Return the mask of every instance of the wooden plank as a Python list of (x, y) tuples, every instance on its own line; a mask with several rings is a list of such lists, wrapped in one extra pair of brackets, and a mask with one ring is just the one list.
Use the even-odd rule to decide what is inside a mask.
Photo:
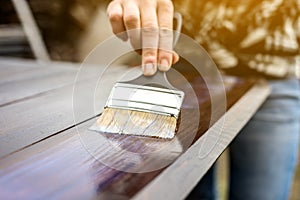
[[(4, 83), (5, 82), (11, 82), (18, 81), (23, 79), (27, 79), (31, 77), (37, 77), (40, 75), (46, 74), (47, 72), (51, 73), (54, 70), (54, 71), (63, 70), (77, 71), (77, 70), (80, 66), (80, 64), (73, 63), (59, 62), (49, 62), (51, 63), (44, 62), (40, 62), (35, 60), (27, 59), (14, 59), (2, 57), (0, 59), (0, 84)], [(44, 67), (45, 69), (40, 69)]]
[[(7, 105), (5, 104), (10, 104), (27, 98), (31, 96), (37, 95), (63, 86), (69, 84), (73, 82), (76, 76), (77, 70), (74, 68), (63, 67), (59, 68), (55, 67), (50, 69), (46, 68), (42, 70), (28, 70), (21, 74), (24, 76), (14, 76), (15, 80), (11, 80), (4, 82), (3, 80), (0, 84), (0, 91), (1, 95), (0, 100), (0, 107)], [(15, 72), (16, 75), (21, 73)]]
[(238, 133), (249, 120), (271, 92), (269, 87), (264, 83), (260, 83), (251, 88), (239, 101), (233, 105), (221, 119), (212, 127), (176, 161), (135, 196), (133, 199), (184, 199), (213, 164)]
[[(46, 92), (41, 93), (41, 87), (24, 89), (27, 93), (34, 93), (39, 92), (40, 95), (36, 95), (23, 101), (17, 101), (12, 104), (0, 107), (0, 127), (1, 125), (0, 136), (1, 141), (0, 150), (0, 157), (4, 156), (45, 138), (57, 133), (74, 125), (74, 109), (73, 105), (74, 101), (80, 104), (79, 113), (76, 119), (79, 123), (92, 117), (101, 112), (113, 84), (115, 80), (108, 75), (104, 81), (105, 89), (98, 87), (101, 92), (97, 92), (95, 98), (101, 100), (97, 102), (98, 108), (95, 110), (92, 109), (90, 100), (94, 100), (93, 92), (97, 84), (99, 74), (102, 70), (100, 66), (97, 68), (90, 68), (85, 71), (88, 71), (78, 79), (77, 78), (78, 88), (83, 92), (74, 100), (73, 94), (74, 88), (74, 84), (69, 84), (50, 91), (49, 90), (48, 84), (52, 85), (52, 80), (56, 79), (55, 75), (49, 79), (44, 81), (39, 78), (37, 81), (30, 81), (27, 86), (34, 84), (42, 83), (42, 89)], [(121, 66), (119, 67), (111, 68), (111, 75), (115, 78), (122, 75), (127, 68)], [(57, 85), (63, 85), (66, 76), (61, 77), (61, 84), (58, 79)], [(100, 98), (99, 96), (103, 95), (104, 94), (107, 96)], [(73, 78), (71, 74), (71, 79)]]
[[(76, 133), (76, 129), (72, 128), (64, 134), (56, 136), (41, 142), (13, 155), (1, 160), (0, 183), (4, 186), (0, 188), (0, 197), (14, 199), (23, 198), (38, 199), (42, 198), (77, 199), (93, 199), (99, 195), (99, 198), (108, 195), (114, 195), (108, 189), (113, 182), (115, 182), (114, 189), (119, 188), (123, 193), (122, 188), (134, 186), (134, 183), (139, 182), (138, 188), (150, 179), (159, 172), (153, 172), (137, 175), (115, 170), (104, 165), (93, 158), (86, 150), (82, 144), (79, 137)], [(85, 131), (92, 123), (87, 123), (79, 128), (79, 131)], [(122, 183), (127, 180), (128, 185)]]
[(8, 81), (14, 81), (16, 78), (19, 79), (21, 78), (24, 72), (36, 69), (38, 64), (37, 62), (29, 61), (22, 59), (11, 59), (3, 58), (3, 56), (0, 60), (0, 71), (1, 69), (0, 78), (0, 83)]
[[(172, 162), (188, 148), (192, 139), (198, 139), (209, 127), (209, 113), (211, 107), (209, 101), (209, 94), (203, 82), (195, 79), (195, 89), (197, 89), (198, 98), (196, 102), (190, 100), (188, 94), (186, 99), (182, 108), (183, 115), (175, 140), (163, 140), (159, 139), (117, 135), (107, 135), (86, 130), (96, 119), (90, 120), (76, 128), (72, 128), (54, 136), (5, 157), (0, 160), (0, 184), (4, 186), (0, 188), (0, 198), (6, 199), (8, 197), (12, 199), (25, 198), (39, 199), (43, 198), (76, 199), (107, 199), (118, 198), (127, 199), (132, 197), (155, 177), (159, 175), (164, 168), (150, 169), (148, 167), (149, 172), (145, 171), (149, 165)], [(33, 135), (39, 135), (49, 131), (44, 127), (51, 128), (49, 132), (53, 132), (55, 124), (50, 123), (60, 123), (60, 119), (64, 119), (68, 116), (60, 116), (54, 113), (46, 113), (57, 119), (46, 119), (36, 106), (34, 110), (44, 117), (37, 123), (28, 121), (28, 124), (37, 126), (29, 130), (24, 131), (24, 135), (34, 131)], [(251, 85), (243, 81), (236, 87), (232, 87), (228, 92), (228, 105), (231, 105), (239, 99)], [(29, 104), (29, 106), (37, 105), (42, 102), (52, 102), (47, 111), (61, 109), (68, 111), (64, 106), (57, 105), (49, 95), (44, 98)], [(129, 157), (124, 158), (120, 153), (125, 151), (130, 152), (134, 152), (135, 156), (133, 158)], [(198, 122), (196, 117), (198, 101), (200, 106), (202, 121)], [(217, 154), (209, 154), (207, 162), (210, 163), (210, 159), (216, 159)], [(105, 164), (108, 161), (113, 161), (113, 166), (119, 170), (116, 170)], [(100, 137), (106, 139), (107, 143), (97, 143)], [(81, 86), (85, 89), (91, 86), (86, 83)], [(199, 130), (198, 135), (192, 135), (193, 130)], [(109, 153), (116, 149), (121, 151), (112, 154)], [(65, 94), (69, 89), (65, 89), (60, 92)], [(137, 170), (142, 173), (131, 173)], [(29, 115), (24, 113), (24, 117)], [(34, 120), (38, 116), (33, 116)], [(23, 127), (18, 127), (19, 131)], [(11, 130), (11, 135), (15, 132)], [(29, 112), (30, 115), (35, 112)], [(22, 102), (24, 108), (24, 102)]]
[[(18, 59), (13, 60), (11, 59), (0, 59), (0, 69), (1, 73), (0, 78), (0, 107), (25, 99), (35, 95), (40, 95), (45, 92), (73, 83), (79, 70), (80, 64), (58, 62), (46, 63), (40, 63), (35, 61)], [(95, 66), (90, 66), (90, 70), (85, 73), (84, 76), (85, 77), (93, 76), (95, 71), (99, 69), (92, 70)], [(45, 65), (45, 67), (41, 67), (41, 65)], [(95, 67), (98, 68), (102, 66)]]

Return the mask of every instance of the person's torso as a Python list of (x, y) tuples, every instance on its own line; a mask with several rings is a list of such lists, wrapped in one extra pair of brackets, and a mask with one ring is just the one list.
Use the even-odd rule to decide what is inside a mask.
[(300, 12), (300, 0), (266, 0), (262, 1), (252, 0), (239, 1), (235, 0), (190, 0), (182, 1), (174, 0), (175, 8), (183, 14), (184, 22), (184, 32), (192, 37), (205, 47), (214, 59), (218, 66), (232, 72), (236, 71), (239, 73), (247, 73), (251, 72), (272, 77), (283, 77), (287, 76), (293, 72), (299, 64)]

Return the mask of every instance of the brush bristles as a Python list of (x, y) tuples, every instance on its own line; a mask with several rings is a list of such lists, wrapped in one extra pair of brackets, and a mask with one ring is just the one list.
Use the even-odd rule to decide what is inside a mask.
[(96, 129), (97, 131), (109, 133), (116, 133), (130, 135), (146, 136), (162, 138), (166, 138), (170, 139), (174, 137), (176, 129), (176, 118), (174, 117), (159, 114), (137, 111), (120, 109), (110, 108), (106, 108), (102, 114), (97, 120), (96, 125), (93, 129)]

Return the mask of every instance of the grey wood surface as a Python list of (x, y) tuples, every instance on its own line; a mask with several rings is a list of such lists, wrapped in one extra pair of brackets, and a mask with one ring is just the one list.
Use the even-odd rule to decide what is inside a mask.
[[(3, 68), (4, 73), (12, 79), (0, 82), (0, 89), (1, 93), (0, 102), (3, 104), (0, 107), (1, 118), (0, 123), (1, 128), (0, 133), (1, 144), (0, 149), (0, 157), (4, 156), (15, 151), (59, 132), (74, 125), (73, 108), (73, 95), (74, 85), (79, 84), (82, 92), (80, 97), (76, 99), (82, 110), (77, 111), (78, 115), (77, 122), (83, 121), (92, 117), (99, 113), (101, 108), (94, 110), (88, 109), (84, 109), (89, 102), (86, 100), (86, 96), (91, 94), (90, 89), (95, 88), (97, 79), (92, 77), (97, 77), (102, 66), (91, 67), (75, 81), (77, 69), (66, 64), (60, 63), (44, 64), (48, 67), (39, 67), (39, 64), (30, 62), (21, 64), (17, 61), (10, 62), (9, 60), (0, 62), (0, 69)], [(117, 68), (110, 73), (115, 75), (124, 73), (123, 68)], [(107, 91), (109, 91), (114, 79), (106, 79)], [(104, 98), (98, 98), (103, 99), (102, 106), (105, 102)], [(17, 72), (18, 68), (22, 72)], [(5, 65), (8, 62), (10, 66)]]
[[(0, 62), (0, 70), (3, 71), (2, 78), (0, 82), (0, 94), (1, 92), (0, 101), (0, 107), (27, 98), (31, 96), (40, 94), (63, 86), (72, 83), (75, 79), (77, 71), (78, 70), (74, 67), (60, 65), (58, 68), (55, 64), (54, 67), (29, 67), (25, 66), (21, 69), (14, 69), (14, 67), (5, 65)], [(17, 71), (21, 70), (21, 72)]]
[(80, 66), (80, 64), (71, 63), (59, 62), (42, 62), (40, 61), (14, 58), (0, 57), (0, 71), (1, 69), (0, 78), (0, 84), (7, 82), (11, 82), (18, 81), (24, 79), (29, 79), (34, 77), (38, 78), (39, 75), (46, 75), (47, 73), (51, 73), (54, 71), (62, 70), (62, 72), (66, 70), (77, 72), (77, 71)]

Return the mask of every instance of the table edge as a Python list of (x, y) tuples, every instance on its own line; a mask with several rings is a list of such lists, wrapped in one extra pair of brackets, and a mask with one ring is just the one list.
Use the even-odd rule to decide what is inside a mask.
[[(271, 90), (266, 81), (261, 80), (249, 89), (225, 114), (201, 137), (183, 154), (173, 163), (135, 195), (132, 199), (184, 199), (192, 189), (218, 158), (238, 133), (250, 119), (261, 105), (270, 93)], [(191, 159), (198, 153), (204, 142), (210, 142), (206, 140), (210, 140), (216, 139), (216, 137), (220, 137), (219, 145), (212, 149), (210, 154), (203, 158), (195, 159)], [(236, 111), (242, 112), (244, 114), (239, 116), (239, 124), (233, 124), (236, 120)], [(220, 133), (227, 132), (226, 134), (220, 134)]]

